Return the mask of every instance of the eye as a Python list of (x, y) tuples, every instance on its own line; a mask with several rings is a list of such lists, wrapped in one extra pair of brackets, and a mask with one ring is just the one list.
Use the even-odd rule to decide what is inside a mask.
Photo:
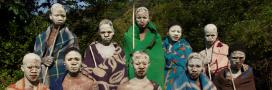
[(102, 34), (107, 33), (104, 31), (99, 32)]
[(75, 58), (76, 61), (79, 61), (79, 58)]
[(144, 15), (143, 19), (147, 19), (146, 15), (145, 17)]
[(26, 68), (31, 69), (32, 69), (32, 66), (29, 66)]
[(72, 59), (73, 58), (69, 58), (68, 61), (71, 61)]
[(110, 34), (113, 32), (111, 31), (106, 32)]
[(196, 65), (197, 69), (198, 68), (202, 67), (200, 65)]

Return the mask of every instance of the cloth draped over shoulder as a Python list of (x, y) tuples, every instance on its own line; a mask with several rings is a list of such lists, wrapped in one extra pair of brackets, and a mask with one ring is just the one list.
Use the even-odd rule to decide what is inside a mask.
[[(64, 52), (66, 48), (73, 47), (79, 47), (78, 45), (78, 41), (76, 35), (69, 31), (68, 27), (64, 27), (60, 29), (57, 36), (54, 47), (52, 54), (52, 58), (53, 56), (55, 59), (53, 63), (49, 68), (48, 70), (48, 74), (50, 82), (48, 83), (54, 83), (54, 82), (60, 75), (64, 74), (65, 70), (65, 67), (63, 63), (64, 61)], [(49, 37), (51, 30), (52, 26), (53, 25), (49, 26), (45, 32), (43, 32), (36, 37), (36, 39), (34, 47), (34, 52), (40, 56), (43, 57), (45, 57), (49, 55), (49, 52), (53, 49), (50, 49), (47, 45), (47, 41)]]
[[(131, 26), (124, 36), (124, 48), (126, 56), (126, 63), (128, 66), (129, 79), (132, 79), (134, 76), (134, 70), (133, 68), (131, 56), (133, 52), (138, 51), (143, 51), (147, 53), (149, 55), (150, 59), (150, 64), (148, 68), (147, 74), (147, 78), (152, 81), (153, 81), (163, 87), (164, 79), (164, 71), (165, 63), (164, 56), (164, 52), (162, 48), (162, 43), (161, 36), (157, 33), (157, 29), (156, 28), (152, 22), (149, 22), (146, 27), (148, 30), (145, 35), (145, 37), (141, 42), (140, 37), (140, 29), (138, 25), (136, 24), (134, 28), (135, 30), (134, 35), (135, 33), (135, 37), (134, 38), (133, 35), (133, 27)], [(132, 46), (133, 41), (133, 37), (134, 39), (135, 38), (135, 47), (133, 50), (133, 44)]]
[[(253, 70), (252, 68), (245, 64), (244, 63), (242, 70), (242, 74), (235, 79), (234, 80), (235, 85), (236, 89), (237, 90), (256, 90), (254, 79)], [(219, 72), (219, 75), (216, 76), (213, 81), (216, 86), (217, 86), (218, 90), (234, 90), (233, 87), (232, 81), (226, 78), (226, 73), (229, 72), (229, 69), (227, 68)]]
[(165, 86), (166, 90), (171, 90), (173, 83), (180, 81), (176, 79), (176, 77), (181, 76), (185, 76), (186, 66), (188, 56), (192, 53), (192, 49), (189, 43), (183, 38), (176, 42), (172, 45), (172, 48), (169, 47), (171, 47), (170, 40), (172, 40), (168, 37), (167, 36), (163, 42), (163, 48), (165, 52), (166, 67), (165, 70), (165, 80), (166, 82), (164, 88)]
[(185, 75), (187, 76), (181, 76), (176, 79), (180, 81), (179, 82), (175, 82), (173, 85), (172, 89), (170, 90), (217, 90), (216, 86), (214, 85), (212, 81), (210, 81), (210, 79), (203, 73), (200, 74), (199, 79), (201, 87), (199, 87), (196, 83), (196, 81), (192, 80), (187, 73)]
[[(14, 84), (9, 85), (6, 89), (7, 90), (28, 90), (32, 90), (32, 88), (28, 88), (26, 89), (25, 86), (25, 78), (23, 78), (21, 79)], [(49, 90), (49, 88), (45, 85), (44, 85), (41, 83), (40, 82), (37, 86), (37, 90)]]
[(103, 59), (101, 54), (99, 53), (97, 47), (96, 49), (96, 44), (98, 44), (97, 40), (96, 42), (91, 43), (87, 49), (85, 51), (84, 59), (82, 67), (82, 73), (87, 76), (87, 77), (92, 78), (97, 81), (99, 89), (100, 90), (116, 90), (118, 86), (119, 85), (127, 81), (128, 81), (127, 75), (127, 71), (125, 61), (125, 55), (122, 49), (117, 43), (113, 42), (113, 46), (115, 47), (115, 51), (113, 55), (109, 58), (105, 59)]
[[(228, 65), (228, 56), (227, 58), (229, 47), (228, 45), (223, 43), (224, 42), (220, 42), (218, 39), (217, 42), (216, 40), (212, 47), (212, 54), (211, 58), (212, 58), (210, 63), (208, 64), (210, 64), (210, 68), (212, 72), (213, 76), (214, 75), (221, 70), (227, 67)], [(207, 50), (203, 50), (199, 53), (202, 54), (200, 55), (207, 56), (206, 51)]]

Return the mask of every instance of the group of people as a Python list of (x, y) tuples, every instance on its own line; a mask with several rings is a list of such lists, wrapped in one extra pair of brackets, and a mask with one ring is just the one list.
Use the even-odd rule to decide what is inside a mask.
[(124, 35), (123, 47), (122, 47), (112, 40), (115, 33), (112, 21), (105, 19), (101, 20), (98, 27), (98, 34), (100, 35), (100, 39), (91, 43), (86, 49), (83, 56), (79, 51), (79, 47), (77, 38), (75, 34), (71, 32), (65, 24), (66, 18), (66, 12), (62, 4), (56, 3), (51, 6), (49, 17), (52, 23), (45, 32), (43, 32), (36, 37), (34, 52), (25, 55), (22, 62), (21, 68), (24, 73), (24, 77), (14, 84), (7, 87), (7, 90), (93, 90), (218, 90), (255, 90), (254, 75), (251, 67), (245, 64), (244, 65), (246, 54), (240, 50), (234, 50), (228, 58), (228, 54), (229, 46), (218, 40), (218, 36), (217, 27), (213, 24), (208, 24), (204, 27), (205, 39), (205, 49), (198, 53), (193, 51), (188, 41), (182, 36), (183, 30), (181, 26), (176, 23), (169, 26), (167, 36), (162, 41), (162, 39), (155, 26), (149, 19), (149, 10), (145, 7), (140, 7), (135, 10), (135, 22)]

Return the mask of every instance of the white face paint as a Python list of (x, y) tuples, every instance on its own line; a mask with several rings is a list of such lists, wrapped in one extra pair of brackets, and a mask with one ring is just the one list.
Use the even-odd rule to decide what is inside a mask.
[(102, 40), (102, 43), (110, 43), (114, 35), (114, 32), (112, 28), (109, 24), (104, 24), (100, 26), (99, 29), (99, 33)]
[(171, 26), (168, 32), (169, 36), (170, 37), (172, 41), (177, 41), (181, 38), (182, 34), (182, 28), (178, 25), (173, 25), (175, 26)]
[(141, 28), (145, 28), (149, 21), (149, 14), (145, 11), (141, 10), (143, 11), (138, 11), (140, 12), (136, 13), (136, 19), (137, 23)]
[(22, 71), (23, 71), (25, 76), (29, 81), (33, 82), (37, 81), (41, 70), (41, 61), (35, 60), (36, 59), (32, 59), (30, 60), (26, 60), (22, 66), (21, 67)]
[(59, 7), (54, 7), (51, 12), (50, 16), (50, 20), (52, 20), (55, 25), (63, 25), (66, 20), (66, 13), (64, 9), (65, 8)]
[(203, 70), (204, 67), (201, 61), (202, 60), (196, 59), (190, 59), (192, 60), (188, 60), (188, 65), (187, 66), (188, 72), (191, 78), (191, 79), (195, 80), (199, 78), (199, 76)]
[(231, 60), (230, 58), (232, 68), (240, 69), (245, 60), (245, 54), (243, 52), (239, 51), (234, 51), (231, 55)]
[(141, 57), (135, 60), (133, 60), (133, 64), (136, 76), (139, 77), (145, 77), (147, 70), (147, 69), (149, 65), (149, 61), (147, 60), (148, 59), (143, 56), (141, 56)]
[(82, 58), (80, 53), (76, 51), (71, 51), (65, 55), (65, 59), (64, 63), (66, 67), (67, 70), (72, 73), (76, 73), (79, 72), (82, 62)]
[(217, 39), (217, 32), (206, 32), (205, 35), (205, 39), (209, 44), (213, 44)]

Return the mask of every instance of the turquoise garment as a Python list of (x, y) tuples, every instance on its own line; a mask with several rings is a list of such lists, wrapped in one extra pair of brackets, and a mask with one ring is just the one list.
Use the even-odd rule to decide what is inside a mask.
[(214, 85), (212, 81), (210, 81), (208, 77), (203, 73), (202, 72), (199, 76), (199, 80), (200, 86), (197, 85), (195, 80), (192, 80), (189, 75), (185, 72), (185, 76), (181, 76), (177, 78), (178, 82), (173, 83), (173, 86), (171, 90), (217, 90), (215, 85)]
[[(144, 40), (141, 41), (140, 38), (140, 29), (136, 23), (135, 28), (135, 37), (133, 37), (133, 27), (131, 26), (124, 36), (124, 48), (126, 59), (126, 63), (128, 66), (129, 79), (135, 78), (134, 77), (134, 69), (132, 64), (131, 63), (131, 55), (134, 51), (138, 51), (138, 50), (146, 52), (149, 55), (150, 59), (150, 64), (148, 68), (147, 74), (147, 78), (152, 81), (153, 81), (163, 87), (164, 81), (164, 71), (165, 63), (164, 56), (164, 52), (162, 48), (162, 42), (161, 38), (152, 22), (149, 22), (146, 27), (148, 30), (146, 33)], [(132, 47), (133, 38), (135, 38), (135, 48)]]
[(165, 86), (166, 90), (172, 90), (173, 83), (178, 82), (178, 80), (174, 78), (176, 78), (180, 76), (185, 76), (185, 70), (188, 56), (192, 53), (192, 49), (189, 43), (184, 39), (183, 38), (173, 44), (171, 48), (171, 46), (170, 42), (172, 42), (170, 38), (168, 37), (167, 36), (163, 42), (163, 48), (165, 52), (166, 63), (165, 72)]

